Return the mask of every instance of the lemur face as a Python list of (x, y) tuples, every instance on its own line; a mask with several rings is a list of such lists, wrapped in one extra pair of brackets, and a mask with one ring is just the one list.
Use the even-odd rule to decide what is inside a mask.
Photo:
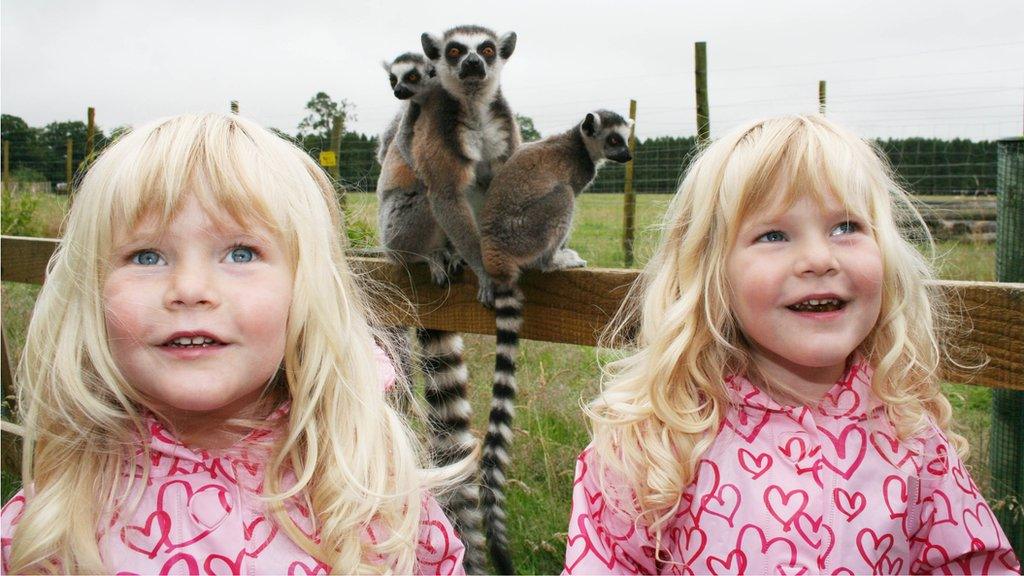
[(424, 53), (435, 63), (442, 83), (449, 91), (460, 93), (477, 90), (483, 87), (496, 85), (505, 60), (510, 57), (515, 48), (516, 36), (513, 31), (499, 38), (496, 34), (486, 28), (475, 26), (460, 26), (447, 31), (442, 38), (431, 37), (428, 33), (422, 36)]
[(425, 89), (436, 75), (433, 65), (424, 56), (408, 53), (400, 56), (390, 63), (385, 62), (383, 66), (389, 75), (389, 80), (395, 97), (401, 100), (410, 99)]
[(620, 163), (625, 163), (632, 159), (628, 146), (628, 142), (631, 125), (631, 121), (625, 119), (616, 113), (605, 110), (599, 110), (588, 114), (579, 127), (591, 156), (594, 160), (607, 159)]

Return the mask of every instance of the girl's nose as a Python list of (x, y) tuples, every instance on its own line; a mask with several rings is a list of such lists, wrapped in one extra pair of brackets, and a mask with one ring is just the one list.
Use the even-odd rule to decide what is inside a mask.
[(813, 275), (817, 276), (831, 274), (839, 269), (839, 263), (835, 256), (832, 245), (827, 238), (809, 238), (800, 243), (800, 251), (797, 263), (797, 273), (801, 275)]
[(212, 307), (217, 304), (213, 267), (204, 264), (183, 262), (176, 265), (166, 296), (166, 305), (171, 308)]

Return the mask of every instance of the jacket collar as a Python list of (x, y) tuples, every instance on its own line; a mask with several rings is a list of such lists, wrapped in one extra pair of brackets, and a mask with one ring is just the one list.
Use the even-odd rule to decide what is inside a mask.
[(745, 375), (733, 375), (725, 379), (726, 387), (730, 403), (738, 406), (774, 412), (792, 413), (807, 408), (822, 415), (840, 418), (863, 419), (879, 404), (871, 393), (871, 378), (874, 371), (863, 357), (856, 355), (843, 375), (826, 393), (815, 406), (788, 405), (780, 403), (756, 386)]
[(207, 462), (219, 456), (226, 456), (234, 454), (244, 454), (254, 447), (268, 445), (278, 427), (279, 421), (287, 416), (290, 406), (290, 402), (285, 402), (268, 415), (260, 427), (255, 428), (230, 447), (222, 450), (193, 449), (181, 442), (168, 427), (151, 413), (145, 415), (145, 425), (149, 436), (148, 441), (151, 459), (158, 461), (165, 457), (181, 461), (200, 463)]

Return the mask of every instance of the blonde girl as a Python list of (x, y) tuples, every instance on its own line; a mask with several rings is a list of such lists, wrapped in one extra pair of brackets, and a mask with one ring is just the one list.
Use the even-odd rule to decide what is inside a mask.
[(19, 370), (19, 410), (24, 433), (23, 490), (3, 508), (3, 570), (10, 573), (265, 573), (292, 574), (393, 572), (460, 573), (463, 547), (427, 489), (451, 479), (453, 470), (424, 469), (414, 438), (403, 419), (386, 404), (383, 388), (391, 377), (370, 329), (366, 303), (345, 261), (343, 226), (331, 183), (304, 152), (243, 117), (212, 115), (184, 115), (147, 124), (122, 137), (102, 154), (83, 179), (33, 313)]
[(578, 461), (565, 567), (566, 573), (828, 573), (1012, 572), (1020, 569), (1006, 538), (960, 460), (963, 439), (950, 430), (951, 406), (939, 390), (939, 361), (943, 349), (939, 303), (928, 290), (929, 265), (901, 233), (901, 224), (920, 224), (920, 218), (870, 145), (821, 116), (788, 116), (754, 122), (716, 141), (694, 161), (668, 211), (662, 239), (638, 286), (639, 320), (635, 351), (609, 365), (602, 394), (589, 405), (594, 441)]

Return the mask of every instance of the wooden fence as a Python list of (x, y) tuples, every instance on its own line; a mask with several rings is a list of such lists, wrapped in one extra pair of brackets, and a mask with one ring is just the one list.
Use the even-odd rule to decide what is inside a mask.
[[(618, 309), (638, 274), (638, 270), (584, 268), (550, 273), (527, 272), (520, 281), (526, 300), (522, 337), (526, 339), (593, 346), (604, 328)], [(933, 285), (954, 302), (962, 303), (964, 326), (969, 327), (960, 346), (982, 352), (988, 361), (982, 368), (967, 375), (949, 361), (942, 367), (949, 379), (987, 387), (1024, 390), (1024, 283), (941, 281)], [(355, 272), (384, 290), (374, 290), (376, 304), (391, 323), (479, 334), (495, 334), (494, 314), (477, 303), (474, 277), (469, 273), (446, 288), (434, 285), (425, 266), (399, 268), (381, 258), (354, 256), (349, 259)], [(2, 236), (0, 267), (3, 282), (43, 283), (46, 265), (57, 245), (57, 240)], [(3, 394), (8, 397), (13, 378), (5, 344), (3, 350)], [(12, 462), (5, 452), (4, 463)], [(400, 303), (403, 296), (411, 306)]]

